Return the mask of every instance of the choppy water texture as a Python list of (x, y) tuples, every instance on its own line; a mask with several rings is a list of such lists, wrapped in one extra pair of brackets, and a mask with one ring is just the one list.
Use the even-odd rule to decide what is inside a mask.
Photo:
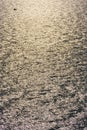
[(0, 130), (87, 130), (87, 66), (87, 0), (0, 0)]

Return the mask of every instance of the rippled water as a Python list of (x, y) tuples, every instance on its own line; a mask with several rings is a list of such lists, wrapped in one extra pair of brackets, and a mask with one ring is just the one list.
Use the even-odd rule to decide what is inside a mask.
[(78, 0), (80, 1), (72, 0), (32, 0), (16, 0), (1, 0), (0, 3), (0, 67), (0, 130), (71, 130), (87, 130), (87, 92), (87, 55), (87, 0)]

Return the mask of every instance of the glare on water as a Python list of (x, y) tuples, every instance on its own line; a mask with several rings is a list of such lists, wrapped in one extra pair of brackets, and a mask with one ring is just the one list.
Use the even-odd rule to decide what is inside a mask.
[(50, 130), (57, 129), (61, 130), (72, 129), (72, 130), (76, 129), (78, 130), (86, 127), (87, 117), (86, 119), (87, 107), (86, 101), (87, 71), (87, 44), (86, 46), (87, 38), (87, 11), (86, 13), (87, 1), (85, 0), (66, 0), (16, 0), (4, 0), (0, 2), (0, 59), (0, 97), (1, 95), (0, 104), (1, 123), (0, 130), (10, 129), (15, 130), (38, 130)]

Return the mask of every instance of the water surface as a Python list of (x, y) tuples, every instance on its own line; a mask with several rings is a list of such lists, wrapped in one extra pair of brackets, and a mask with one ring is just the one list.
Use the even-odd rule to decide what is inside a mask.
[(87, 90), (87, 27), (87, 0), (73, 0), (32, 0), (34, 1), (28, 0), (16, 0), (2, 0), (0, 3), (0, 66), (0, 130), (71, 130), (86, 130), (87, 128)]

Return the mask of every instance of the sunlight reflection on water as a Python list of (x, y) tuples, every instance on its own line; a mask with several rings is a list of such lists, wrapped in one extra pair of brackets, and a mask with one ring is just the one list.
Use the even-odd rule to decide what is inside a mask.
[[(87, 49), (86, 45), (87, 37), (87, 29), (86, 25), (87, 21), (85, 12), (86, 8), (86, 0), (80, 2), (71, 0), (32, 0), (34, 1), (28, 0), (16, 0), (6, 0), (8, 1), (2, 0), (4, 1), (0, 1), (1, 10), (0, 17), (1, 18), (0, 33), (0, 86), (1, 84), (0, 91), (1, 89), (0, 95), (2, 99), (0, 99), (1, 105), (0, 113), (3, 110), (2, 118), (4, 125), (8, 126), (9, 124), (9, 129), (15, 127), (14, 130), (18, 129), (23, 130), (24, 126), (26, 130), (36, 130), (38, 127), (38, 130), (52, 130), (49, 128), (53, 127), (53, 129), (65, 126), (68, 128), (72, 129), (81, 127), (81, 123), (79, 124), (80, 120), (85, 128), (86, 116), (85, 118), (86, 108), (86, 90), (86, 71), (87, 59), (86, 61), (87, 53)], [(74, 126), (72, 124), (74, 119)]]

